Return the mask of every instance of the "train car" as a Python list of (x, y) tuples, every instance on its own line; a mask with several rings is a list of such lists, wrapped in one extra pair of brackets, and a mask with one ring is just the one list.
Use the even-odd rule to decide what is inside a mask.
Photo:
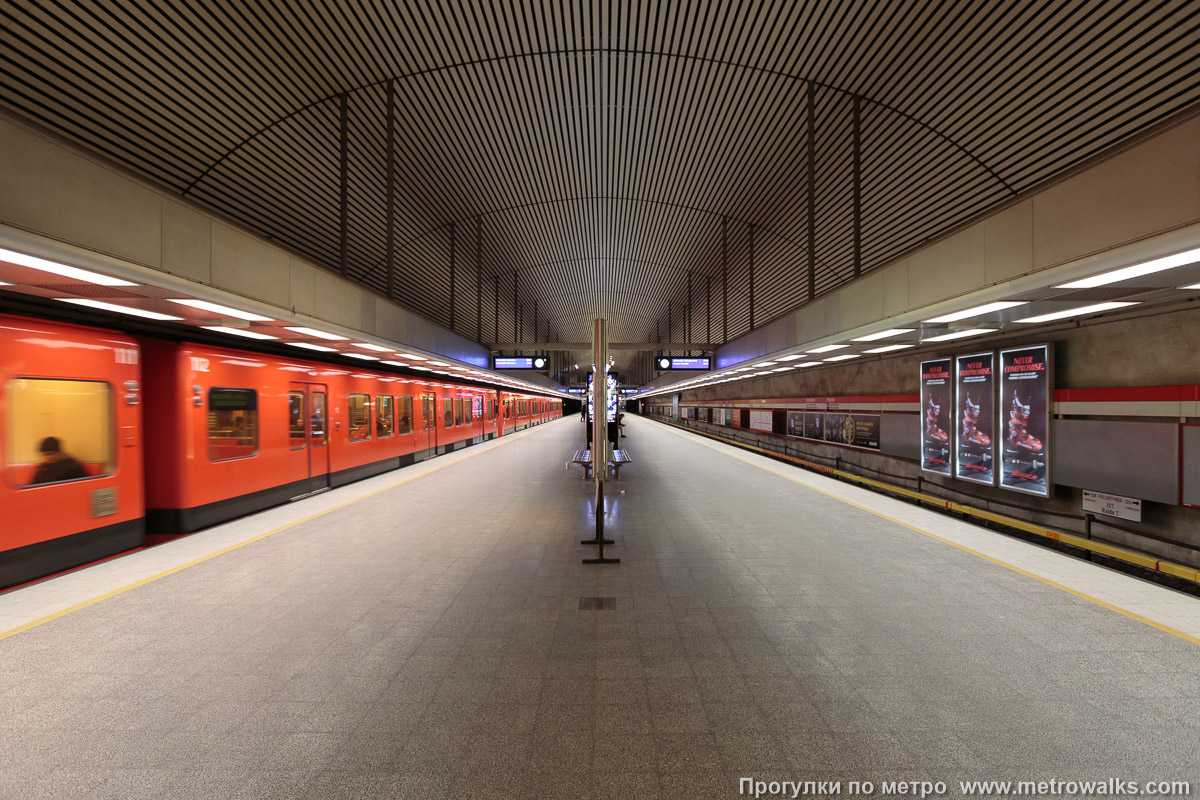
[(138, 342), (113, 331), (0, 315), (0, 507), (3, 511), (0, 536), (0, 587), (10, 586), (141, 546), (144, 528), (141, 400), (142, 396)]
[(492, 437), (487, 429), (486, 390), (423, 379), (199, 345), (143, 340), (147, 377), (147, 516), (154, 534), (185, 533), (438, 455)]

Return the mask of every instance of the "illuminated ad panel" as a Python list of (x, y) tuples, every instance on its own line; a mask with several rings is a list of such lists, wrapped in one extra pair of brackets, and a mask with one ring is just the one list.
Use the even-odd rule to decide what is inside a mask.
[(806, 412), (804, 423), (804, 438), (816, 440), (824, 440), (824, 430), (823, 423), (824, 417), (823, 413)]
[(990, 352), (955, 357), (956, 388), (955, 461), (955, 475), (961, 479), (989, 485), (994, 485), (995, 476), (993, 467), (995, 442), (994, 431), (995, 353)]
[(797, 438), (803, 438), (804, 434), (804, 412), (800, 411), (787, 411), (787, 425), (786, 430), (787, 436)]
[(947, 476), (951, 474), (951, 449), (949, 432), (953, 415), (951, 406), (953, 383), (951, 358), (921, 362), (921, 392), (922, 424), (921, 469), (925, 471)]
[(1004, 488), (1045, 497), (1049, 495), (1049, 422), (1052, 375), (1051, 352), (1048, 344), (1000, 351), (1000, 407), (1002, 462), (999, 484)]
[(773, 428), (772, 421), (772, 412), (768, 410), (764, 411), (750, 410), (750, 429), (767, 432), (772, 432)]
[(824, 423), (825, 442), (860, 448), (875, 450), (880, 450), (880, 415), (874, 414), (824, 413)]

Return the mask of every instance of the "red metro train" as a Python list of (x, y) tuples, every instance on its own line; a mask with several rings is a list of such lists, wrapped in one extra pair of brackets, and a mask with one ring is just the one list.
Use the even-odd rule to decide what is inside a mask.
[[(558, 398), (517, 393), (224, 348), (130, 336), (112, 331), (0, 314), (0, 589), (136, 548), (159, 536), (186, 533), (562, 416), (562, 401)], [(40, 463), (61, 459), (75, 477), (48, 483)], [(43, 453), (48, 436), (58, 440), (61, 455)]]

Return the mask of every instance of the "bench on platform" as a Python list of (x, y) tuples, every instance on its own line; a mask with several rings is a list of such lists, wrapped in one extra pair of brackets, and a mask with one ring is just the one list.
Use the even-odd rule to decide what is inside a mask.
[(633, 460), (627, 451), (622, 449), (613, 450), (613, 457), (609, 462), (609, 466), (613, 469), (614, 479), (619, 481), (619, 473), (621, 467), (632, 462)]
[(568, 469), (573, 464), (579, 464), (583, 466), (583, 479), (587, 480), (590, 476), (592, 464), (591, 463), (591, 453), (590, 449), (576, 450), (573, 458), (567, 464)]

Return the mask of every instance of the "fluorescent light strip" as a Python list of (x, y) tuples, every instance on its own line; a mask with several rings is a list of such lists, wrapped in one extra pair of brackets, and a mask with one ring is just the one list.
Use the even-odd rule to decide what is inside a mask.
[(244, 329), (232, 328), (221, 326), (201, 326), (203, 329), (248, 338), (262, 340), (273, 340), (279, 338), (274, 336), (255, 332)]
[(0, 260), (37, 270), (98, 285), (109, 286), (136, 286), (136, 283), (109, 277), (95, 272), (65, 265), (44, 259), (0, 248)]
[(873, 354), (884, 353), (913, 347), (916, 345), (910, 344), (896, 344), (867, 350), (864, 352)]
[(1056, 286), (1055, 288), (1092, 288), (1200, 262), (1200, 248), (1195, 249), (1119, 269), (1088, 278)]
[(971, 329), (961, 330), (939, 336), (927, 338), (922, 341), (926, 342), (939, 342), (971, 337), (996, 332), (996, 329), (990, 329), (983, 328), (979, 329)]
[(790, 361), (803, 358), (807, 356), (804, 354), (791, 354), (785, 356), (779, 357), (777, 360), (781, 362)]
[(169, 298), (171, 302), (226, 316), (253, 322), (270, 322), (272, 318), (202, 300), (192, 299), (183, 299)]
[(844, 354), (837, 356), (822, 360), (826, 363), (842, 361), (860, 357), (860, 354)]
[(428, 371), (432, 372), (433, 370), (429, 368), (421, 366), (413, 365), (411, 368), (415, 370), (424, 371)]
[(351, 345), (357, 347), (378, 352), (392, 352), (392, 349), (390, 348), (368, 343), (355, 342), (351, 342)]
[(1018, 323), (1040, 323), (1106, 311), (1139, 304), (1135, 302), (1128, 302), (1114, 301), (1045, 314), (1033, 317), (1017, 320)]
[(444, 362), (434, 361), (427, 361), (432, 366), (448, 367), (452, 365)]
[(807, 351), (807, 353), (813, 354), (830, 352), (848, 347), (850, 346), (846, 344), (832, 344), (813, 349)]
[(416, 355), (396, 351), (399, 356), (411, 361), (428, 361), (428, 359), (424, 357)]
[(999, 301), (925, 320), (928, 323), (948, 323), (983, 315), (1026, 304), (1024, 301)]
[(779, 372), (788, 371), (794, 368), (789, 366), (790, 367), (782, 367), (771, 370), (771, 372), (775, 372), (775, 373)]
[(327, 347), (326, 346), (300, 342), (285, 341), (284, 344), (295, 347), (320, 352), (337, 352), (335, 348)]
[(62, 302), (133, 316), (162, 321), (182, 321), (183, 318), (137, 308), (82, 298), (56, 298)]
[(380, 359), (378, 357), (360, 353), (350, 352), (342, 354), (348, 357), (363, 360), (377, 361)]
[(798, 369), (799, 368), (803, 368), (816, 366), (824, 362), (818, 361), (809, 361), (811, 362), (806, 362), (796, 365)]
[(864, 336), (854, 338), (850, 341), (859, 342), (869, 342), (913, 332), (913, 329), (889, 329)]
[(774, 365), (778, 362), (772, 361), (765, 361), (752, 365), (756, 368), (761, 368)]
[(287, 327), (286, 330), (303, 335), (309, 336), (332, 341), (348, 341), (348, 337), (337, 335), (306, 327)]

